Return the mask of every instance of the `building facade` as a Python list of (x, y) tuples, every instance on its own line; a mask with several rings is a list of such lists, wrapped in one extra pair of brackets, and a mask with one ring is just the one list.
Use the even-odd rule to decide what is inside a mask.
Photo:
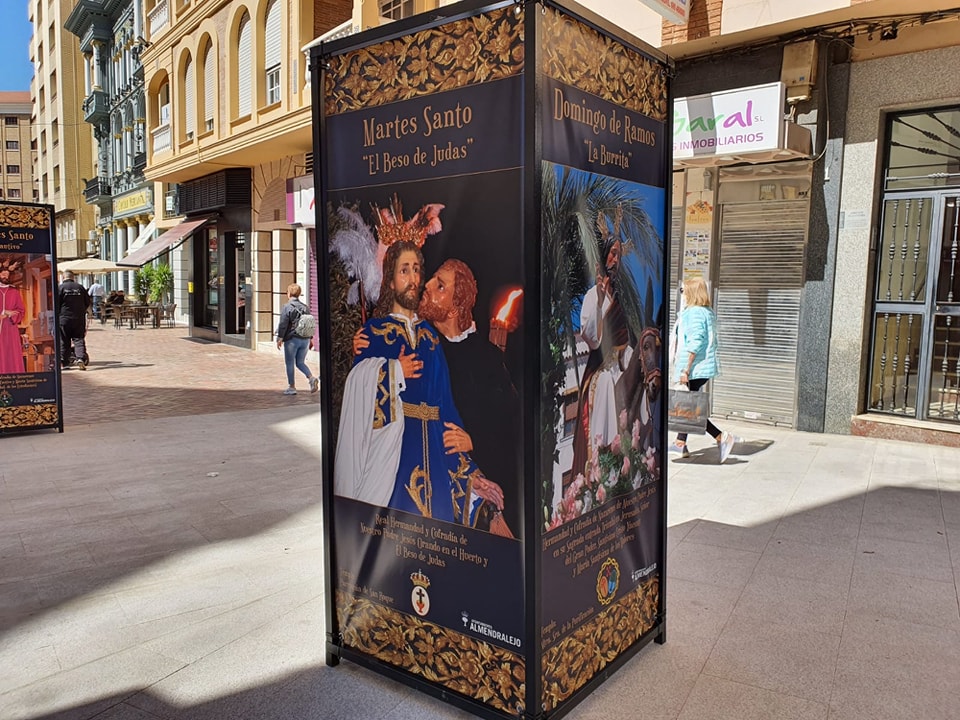
[[(91, 127), (96, 147), (95, 171), (83, 188), (85, 202), (97, 208), (96, 233), (90, 237), (90, 254), (112, 261), (121, 260), (128, 252), (151, 239), (154, 231), (154, 207), (153, 186), (145, 180), (143, 172), (146, 165), (145, 130), (145, 99), (140, 54), (145, 45), (142, 6), (139, 0), (79, 0), (65, 21), (65, 29), (77, 37), (82, 56), (83, 82), (82, 117)], [(132, 271), (108, 276), (105, 282), (109, 289), (133, 290)]]
[(39, 189), (34, 182), (33, 169), (35, 152), (31, 132), (32, 103), (29, 90), (19, 92), (0, 92), (0, 123), (2, 123), (2, 138), (0, 138), (0, 200), (35, 202), (39, 200)]
[[(671, 285), (691, 273), (703, 274), (712, 284), (723, 340), (723, 373), (714, 384), (714, 414), (814, 431), (877, 433), (955, 443), (960, 437), (960, 358), (956, 224), (960, 83), (950, 71), (960, 50), (958, 13), (937, 0), (820, 0), (806, 6), (781, 0), (765, 3), (731, 0), (690, 3), (688, 23), (673, 25), (640, 3), (587, 0), (586, 7), (675, 58), (676, 130)], [(147, 0), (144, 11), (145, 136), (148, 180), (163, 184), (158, 224), (179, 227), (172, 240), (188, 238), (181, 249), (189, 319), (197, 334), (250, 347), (269, 340), (288, 281), (310, 286), (312, 232), (301, 217), (286, 217), (285, 200), (290, 186), (297, 207), (310, 192), (310, 112), (304, 46), (330, 32), (352, 32), (432, 9), (433, 0), (329, 2)], [(751, 143), (748, 131), (731, 140), (709, 125), (738, 113), (706, 116), (704, 106), (742, 107), (744, 123), (763, 120), (766, 143)]]
[[(953, 72), (960, 50), (960, 15), (945, 2), (883, 0), (824, 0), (808, 4), (769, 1), (760, 12), (755, 1), (725, 0), (691, 3), (687, 25), (670, 24), (644, 8), (619, 18), (605, 0), (587, 1), (599, 12), (676, 58), (671, 286), (692, 273), (709, 279), (720, 325), (722, 374), (713, 383), (713, 414), (822, 432), (859, 433), (953, 444), (960, 444), (960, 283), (957, 267), (957, 209), (960, 185), (960, 83)], [(760, 129), (778, 134), (776, 143), (758, 148), (749, 137)], [(723, 121), (734, 122), (733, 133), (724, 132)], [(738, 113), (748, 127), (735, 124)]]
[(253, 0), (173, 2), (169, 0), (146, 0), (145, 9), (147, 45), (142, 54), (146, 95), (146, 178), (162, 184), (164, 201), (157, 225), (170, 228), (154, 242), (183, 241), (176, 251), (182, 263), (183, 304), (193, 335), (250, 348), (271, 342), (288, 284), (298, 281), (306, 290), (306, 299), (315, 309), (315, 260), (311, 260), (312, 232), (287, 218), (287, 184), (311, 173), (312, 121), (306, 59), (302, 47), (350, 18), (351, 4), (345, 0)]
[(76, 38), (64, 30), (64, 23), (76, 0), (32, 0), (29, 6), (29, 17), (34, 29), (30, 44), (30, 56), (34, 66), (34, 76), (31, 91), (33, 111), (31, 122), (33, 132), (31, 141), (36, 143), (36, 162), (32, 175), (38, 181), (36, 200), (54, 206), (58, 258), (62, 260), (87, 256), (87, 243), (95, 229), (94, 208), (85, 202), (84, 191), (87, 180), (94, 176), (91, 131), (82, 118), (83, 94), (83, 61)]

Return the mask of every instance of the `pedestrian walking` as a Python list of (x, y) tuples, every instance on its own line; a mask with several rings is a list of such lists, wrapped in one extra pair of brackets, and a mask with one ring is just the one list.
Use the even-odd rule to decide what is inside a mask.
[[(712, 308), (706, 283), (702, 277), (684, 279), (682, 290), (685, 307), (677, 320), (676, 355), (676, 381), (689, 387), (690, 391), (696, 392), (704, 388), (708, 382), (718, 374), (716, 317)], [(706, 430), (717, 442), (721, 464), (726, 461), (736, 441), (734, 436), (721, 430), (708, 420)], [(690, 454), (686, 444), (687, 433), (678, 433), (677, 439), (669, 448), (669, 452), (685, 458)]]
[(106, 293), (105, 288), (102, 284), (95, 280), (88, 289), (88, 293), (92, 300), (93, 319), (99, 319), (101, 314), (101, 308)]
[(282, 393), (286, 395), (296, 395), (295, 378), (295, 368), (300, 370), (307, 378), (311, 394), (319, 390), (319, 378), (313, 376), (305, 361), (307, 350), (314, 348), (313, 329), (316, 323), (310, 322), (307, 329), (305, 319), (313, 320), (308, 307), (299, 299), (302, 291), (300, 285), (293, 283), (288, 286), (287, 293), (288, 301), (282, 308), (276, 333), (278, 349), (283, 348), (288, 386)]
[(71, 363), (71, 358), (75, 357), (76, 363), (80, 370), (86, 370), (89, 360), (85, 345), (86, 325), (86, 314), (92, 303), (87, 290), (75, 280), (74, 272), (68, 271), (64, 273), (64, 280), (59, 287), (57, 303), (61, 344), (61, 368), (67, 368)]

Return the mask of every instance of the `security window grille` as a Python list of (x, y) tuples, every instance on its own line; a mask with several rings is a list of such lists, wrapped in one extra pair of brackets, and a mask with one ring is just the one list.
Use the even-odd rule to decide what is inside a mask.
[(21, 190), (14, 188), (9, 190), (9, 197), (12, 199), (21, 199)]
[(891, 115), (888, 124), (883, 200), (880, 211), (873, 308), (868, 411), (907, 417), (960, 423), (960, 229), (960, 174), (956, 162), (956, 127), (960, 126), (960, 106)]
[(16, 140), (7, 140), (5, 144), (7, 150), (19, 150), (19, 142)]
[(9, 174), (20, 174), (20, 165), (6, 165), (6, 172)]
[(6, 116), (4, 119), (4, 124), (8, 126), (15, 126), (19, 123), (15, 116)]
[(412, 0), (387, 0), (380, 3), (380, 16), (394, 20), (398, 20), (413, 15), (414, 4)]

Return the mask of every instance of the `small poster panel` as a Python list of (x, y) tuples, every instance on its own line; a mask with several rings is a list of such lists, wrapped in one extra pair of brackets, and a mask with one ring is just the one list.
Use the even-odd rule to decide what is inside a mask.
[[(550, 714), (652, 630), (660, 620), (664, 522), (663, 393), (664, 282), (668, 168), (667, 85), (662, 65), (550, 7), (543, 18), (544, 60), (539, 77), (543, 134), (542, 231), (544, 278), (542, 373), (544, 491), (540, 581), (541, 595), (542, 708)], [(586, 63), (582, 58), (604, 58), (603, 63)], [(618, 74), (613, 68), (630, 68), (629, 75)]]
[(343, 647), (509, 715), (522, 705), (525, 676), (522, 459), (520, 446), (523, 348), (522, 201), (522, 18), (506, 7), (327, 58), (323, 143), (331, 337), (320, 346), (329, 349), (332, 373), (334, 593), (336, 619)]
[(48, 206), (0, 202), (0, 434), (46, 428), (62, 428), (61, 403), (57, 357), (57, 323), (55, 313), (55, 289), (53, 257), (55, 239), (52, 208)]

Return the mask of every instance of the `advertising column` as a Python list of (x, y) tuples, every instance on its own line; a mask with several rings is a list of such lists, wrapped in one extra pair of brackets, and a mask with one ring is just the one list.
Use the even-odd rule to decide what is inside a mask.
[(543, 710), (548, 713), (564, 704), (632, 647), (655, 632), (663, 614), (664, 502), (665, 489), (662, 342), (665, 333), (664, 256), (669, 173), (668, 86), (664, 65), (549, 7), (543, 17), (542, 66), (538, 68), (543, 141), (542, 240), (544, 275), (542, 326), (543, 486), (540, 586)]
[(52, 258), (55, 245), (52, 207), (4, 203), (0, 203), (0, 433), (46, 428), (63, 428), (62, 422), (57, 353), (57, 323), (55, 303), (56, 286)]
[(328, 242), (330, 338), (322, 341), (332, 367), (334, 461), (332, 513), (334, 606), (339, 638), (337, 652), (356, 661), (370, 660), (510, 716), (522, 705), (525, 680), (523, 518), (520, 434), (524, 332), (518, 330), (524, 298), (522, 256), (522, 156), (523, 20), (509, 6), (328, 57), (324, 76), (322, 145)]

